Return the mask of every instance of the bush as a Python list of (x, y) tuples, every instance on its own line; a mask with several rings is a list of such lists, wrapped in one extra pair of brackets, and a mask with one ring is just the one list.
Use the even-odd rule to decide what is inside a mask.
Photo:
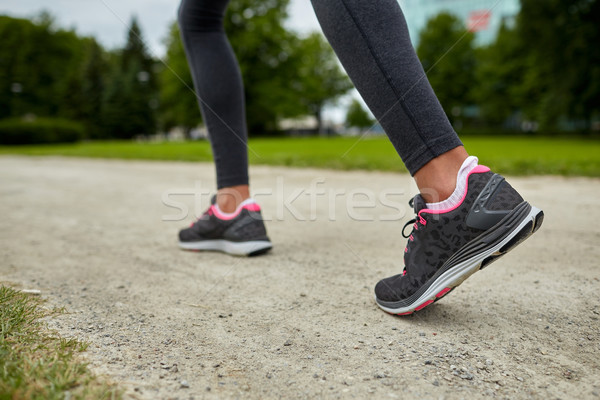
[(0, 121), (0, 144), (8, 145), (31, 144), (60, 143), (75, 142), (81, 140), (84, 136), (84, 127), (79, 123), (70, 120), (51, 118), (37, 118), (32, 120), (18, 119), (6, 119)]

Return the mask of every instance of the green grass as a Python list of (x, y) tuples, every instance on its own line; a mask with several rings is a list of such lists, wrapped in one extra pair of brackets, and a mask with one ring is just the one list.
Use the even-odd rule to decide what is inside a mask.
[(111, 385), (99, 382), (88, 370), (85, 364), (78, 360), (76, 354), (85, 350), (88, 345), (73, 339), (65, 339), (51, 335), (45, 328), (41, 319), (55, 314), (61, 310), (49, 311), (43, 308), (41, 300), (0, 284), (0, 399), (63, 399), (67, 398), (78, 399), (105, 399), (120, 398), (119, 392)]
[[(592, 176), (600, 176), (600, 141), (577, 138), (523, 137), (478, 137), (468, 136), (463, 139), (469, 153), (479, 156), (480, 162), (504, 174), (519, 175), (546, 174)], [(343, 137), (325, 138), (310, 137), (306, 138), (258, 138), (249, 140), (249, 155), (251, 164), (277, 165), (339, 169), (361, 169), (406, 172), (405, 168), (388, 140), (384, 137), (367, 138), (363, 139)], [(197, 142), (151, 143), (119, 142), (87, 142), (78, 144), (0, 147), (0, 154), (51, 155), (129, 159), (193, 161), (212, 161), (209, 142), (204, 141)]]

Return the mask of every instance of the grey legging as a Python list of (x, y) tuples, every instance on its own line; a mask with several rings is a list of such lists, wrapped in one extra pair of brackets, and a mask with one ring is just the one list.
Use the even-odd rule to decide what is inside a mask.
[[(411, 44), (404, 16), (396, 0), (311, 0), (324, 33), (359, 92), (385, 131), (412, 176), (428, 161), (462, 144), (448, 120), (433, 91)], [(179, 22), (185, 48), (205, 122), (209, 131), (216, 167), (218, 189), (248, 183), (247, 133), (242, 79), (236, 59), (223, 29), (223, 18), (229, 0), (182, 0), (179, 12)]]

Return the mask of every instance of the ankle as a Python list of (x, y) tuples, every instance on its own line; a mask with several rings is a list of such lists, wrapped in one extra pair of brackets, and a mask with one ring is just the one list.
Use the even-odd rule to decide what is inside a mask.
[(240, 185), (219, 189), (217, 192), (217, 196), (216, 203), (219, 208), (219, 210), (225, 213), (230, 213), (234, 212), (242, 202), (250, 198), (249, 189), (249, 185)]
[(428, 203), (433, 203), (440, 202), (450, 197), (456, 188), (456, 181), (458, 173), (463, 163), (469, 155), (462, 145), (431, 160), (415, 173), (414, 177), (422, 197)]

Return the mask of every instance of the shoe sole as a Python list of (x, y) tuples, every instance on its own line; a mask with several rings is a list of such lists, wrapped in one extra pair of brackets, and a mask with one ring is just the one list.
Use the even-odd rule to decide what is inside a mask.
[(224, 240), (205, 240), (207, 241), (193, 242), (178, 242), (181, 249), (195, 251), (217, 251), (236, 256), (253, 256), (262, 254), (267, 252), (273, 247), (270, 241), (255, 241), (235, 242)]
[[(446, 267), (446, 271), (435, 277), (427, 284), (428, 286), (422, 294), (417, 293), (417, 299), (406, 304), (394, 304), (398, 303), (406, 303), (406, 300), (399, 302), (386, 302), (375, 298), (378, 306), (386, 312), (397, 315), (409, 315), (439, 300), (463, 282), (470, 276), (479, 270), (485, 268), (529, 237), (539, 229), (543, 221), (544, 215), (543, 211), (524, 202), (518, 207), (530, 209), (528, 210), (514, 210), (519, 214), (526, 214), (508, 234), (504, 235), (502, 231), (506, 229), (507, 224), (513, 225), (516, 221), (510, 221), (515, 218), (515, 214), (510, 214), (495, 226), (465, 246), (456, 253), (464, 256), (474, 252), (477, 253), (464, 261), (457, 262), (454, 266)], [(493, 246), (489, 247), (489, 240), (498, 239), (501, 238)], [(488, 247), (482, 251), (477, 247)], [(453, 255), (448, 261), (452, 264)], [(444, 265), (440, 270), (444, 271)]]

